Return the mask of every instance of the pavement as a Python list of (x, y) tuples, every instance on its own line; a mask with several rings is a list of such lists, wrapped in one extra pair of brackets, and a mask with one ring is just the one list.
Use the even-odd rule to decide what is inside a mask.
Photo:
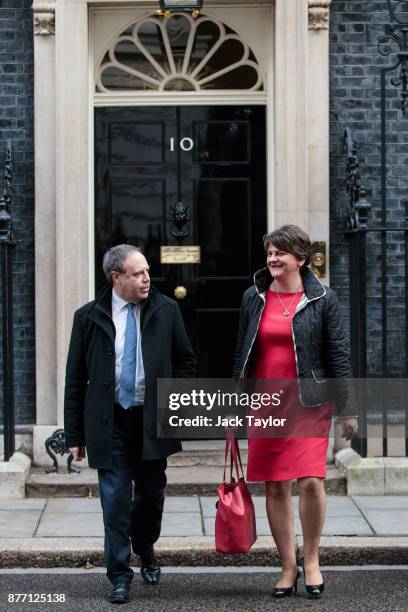
[[(103, 522), (99, 498), (93, 497), (51, 497), (8, 500), (0, 500), (0, 567), (87, 567), (103, 565)], [(321, 563), (326, 565), (377, 564), (408, 564), (408, 496), (329, 496), (321, 546)], [(279, 560), (267, 522), (264, 497), (258, 496), (253, 497), (256, 511), (258, 540), (247, 555), (224, 555), (216, 552), (214, 546), (215, 496), (167, 496), (165, 504), (161, 537), (155, 548), (162, 564), (172, 566), (239, 565), (279, 566)], [(302, 555), (301, 527), (298, 513), (298, 497), (294, 496), (296, 536), (299, 559)]]

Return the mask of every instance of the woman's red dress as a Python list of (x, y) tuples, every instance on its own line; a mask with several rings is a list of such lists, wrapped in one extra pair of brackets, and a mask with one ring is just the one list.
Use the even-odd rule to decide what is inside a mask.
[[(324, 478), (326, 474), (326, 461), (330, 424), (331, 406), (327, 404), (317, 407), (303, 407), (298, 402), (298, 393), (296, 393), (296, 419), (312, 419), (323, 424), (323, 428), (319, 429), (321, 437), (294, 437), (252, 438), (248, 435), (248, 456), (247, 477), (248, 481), (282, 481), (311, 476)], [(266, 293), (266, 303), (262, 314), (254, 347), (254, 359), (249, 378), (276, 379), (297, 379), (297, 372), (291, 326), (292, 319), (303, 292), (298, 292), (290, 310), (290, 316), (283, 316), (283, 309), (275, 293), (269, 290)], [(293, 298), (294, 293), (278, 292), (283, 305), (288, 306)]]

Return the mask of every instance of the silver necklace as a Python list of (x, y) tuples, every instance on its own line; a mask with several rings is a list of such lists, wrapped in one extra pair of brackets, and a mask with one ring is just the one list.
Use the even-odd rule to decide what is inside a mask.
[(277, 291), (273, 291), (273, 292), (276, 296), (278, 299), (283, 310), (282, 316), (286, 317), (290, 315), (290, 309), (292, 306), (296, 298), (297, 293), (299, 292), (301, 287), (299, 286), (298, 290), (294, 293), (294, 296), (291, 301), (289, 305), (286, 307), (283, 303)]

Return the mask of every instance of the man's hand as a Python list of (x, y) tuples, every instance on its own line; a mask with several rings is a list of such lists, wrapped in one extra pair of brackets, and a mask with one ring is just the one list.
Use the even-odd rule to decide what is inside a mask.
[(69, 447), (68, 449), (69, 451), (72, 455), (74, 460), (76, 461), (80, 461), (86, 457), (85, 447), (80, 446), (82, 447)]
[(345, 418), (340, 420), (342, 427), (342, 436), (347, 440), (351, 440), (357, 435), (358, 429), (358, 422), (357, 418), (353, 417), (351, 418)]

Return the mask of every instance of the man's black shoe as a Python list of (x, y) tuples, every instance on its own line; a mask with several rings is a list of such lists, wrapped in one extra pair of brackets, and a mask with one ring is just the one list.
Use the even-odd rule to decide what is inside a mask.
[(129, 602), (129, 595), (130, 585), (125, 582), (119, 582), (114, 584), (111, 591), (110, 595), (108, 596), (108, 600), (110, 603), (121, 604)]
[(155, 585), (159, 583), (161, 572), (160, 566), (154, 553), (153, 549), (147, 553), (145, 552), (140, 554), (141, 566), (140, 572), (143, 579), (147, 584), (151, 585)]

